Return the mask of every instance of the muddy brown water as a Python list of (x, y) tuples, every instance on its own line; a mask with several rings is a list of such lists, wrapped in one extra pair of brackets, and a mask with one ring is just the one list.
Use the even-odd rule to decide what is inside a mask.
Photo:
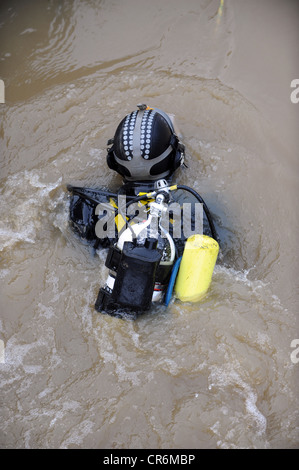
[[(1, 218), (0, 225), (1, 273), (1, 448), (298, 448), (298, 355), (292, 358), (291, 342), (298, 337), (298, 144), (299, 104), (291, 103), (291, 83), (298, 75), (299, 7), (296, 1), (176, 0), (31, 1), (3, 0), (0, 9), (0, 76), (5, 86), (5, 103), (1, 104)], [(213, 214), (222, 243), (223, 259), (217, 263), (209, 293), (197, 304), (174, 301), (168, 307), (160, 306), (135, 321), (125, 321), (96, 313), (93, 307), (99, 287), (106, 281), (105, 250), (94, 257), (69, 228), (67, 184), (118, 187), (122, 180), (106, 167), (106, 141), (112, 137), (119, 121), (142, 101), (174, 115), (186, 147), (188, 169), (178, 171), (177, 181), (195, 188), (204, 198)]]

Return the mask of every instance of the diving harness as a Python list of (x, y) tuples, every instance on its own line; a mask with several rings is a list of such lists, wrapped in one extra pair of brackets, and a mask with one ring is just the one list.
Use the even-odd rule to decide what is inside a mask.
[[(132, 224), (128, 223), (127, 217), (117, 209), (113, 213), (114, 218), (121, 215), (126, 223), (124, 229), (120, 234), (117, 241), (109, 249), (105, 265), (110, 270), (105, 284), (100, 290), (94, 307), (99, 312), (121, 317), (127, 314), (136, 314), (149, 310), (153, 303), (165, 301), (166, 306), (169, 303), (177, 274), (187, 248), (193, 249), (186, 252), (189, 257), (187, 269), (181, 276), (180, 286), (183, 293), (182, 297), (191, 290), (191, 296), (185, 298), (192, 301), (199, 298), (199, 291), (204, 289), (198, 283), (202, 285), (203, 279), (209, 287), (219, 248), (217, 241), (218, 237), (209, 210), (201, 197), (192, 189), (183, 185), (176, 185), (170, 186), (165, 179), (155, 181), (155, 188), (152, 192), (140, 194), (127, 202), (126, 209), (135, 202), (146, 201), (148, 209), (148, 216), (146, 220)], [(201, 239), (191, 237), (186, 242), (183, 256), (178, 256), (177, 248), (173, 238), (162, 224), (163, 216), (167, 213), (170, 196), (170, 192), (178, 189), (183, 189), (191, 192), (202, 205), (208, 220), (213, 239), (204, 235), (195, 235)], [(200, 264), (198, 256), (207, 258), (204, 265)]]

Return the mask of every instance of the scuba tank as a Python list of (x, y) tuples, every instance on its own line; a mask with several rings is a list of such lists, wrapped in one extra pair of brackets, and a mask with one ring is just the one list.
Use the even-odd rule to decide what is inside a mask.
[(179, 269), (175, 285), (175, 293), (177, 298), (184, 302), (188, 301), (193, 302), (197, 302), (203, 298), (207, 292), (211, 283), (213, 271), (215, 266), (219, 250), (219, 245), (217, 241), (206, 235), (197, 234), (188, 238), (184, 250)]
[(167, 181), (159, 180), (156, 186), (158, 190), (154, 201), (149, 203), (149, 215), (147, 220), (128, 226), (120, 236), (117, 242), (109, 249), (105, 265), (110, 270), (104, 287), (100, 289), (95, 306), (97, 311), (119, 316), (121, 312), (126, 313), (148, 311), (153, 303), (161, 300), (169, 279), (175, 258), (175, 245), (171, 236), (161, 224), (162, 217), (167, 211), (168, 194), (167, 189)]

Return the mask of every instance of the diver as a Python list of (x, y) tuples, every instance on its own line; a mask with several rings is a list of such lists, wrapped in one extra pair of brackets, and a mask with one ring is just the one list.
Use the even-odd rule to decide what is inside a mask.
[[(213, 260), (212, 271), (216, 260), (219, 247), (219, 240), (212, 217), (207, 206), (201, 196), (189, 186), (174, 184), (173, 179), (176, 170), (185, 165), (185, 147), (178, 137), (172, 119), (164, 111), (141, 104), (138, 109), (125, 116), (117, 127), (114, 137), (107, 142), (107, 166), (122, 176), (123, 184), (116, 193), (104, 188), (87, 188), (67, 186), (71, 194), (70, 207), (70, 219), (72, 227), (81, 238), (92, 245), (94, 249), (109, 248), (105, 265), (109, 270), (105, 286), (100, 289), (95, 305), (96, 311), (120, 317), (130, 315), (135, 316), (150, 309), (154, 302), (164, 302), (167, 306), (170, 301), (176, 278), (185, 278), (179, 282), (184, 292), (180, 298), (190, 300), (200, 298), (195, 291), (186, 296), (186, 270), (183, 266), (194, 263), (193, 250), (185, 250), (190, 245), (198, 251), (198, 237), (206, 237), (199, 240), (204, 248), (209, 248)], [(191, 253), (192, 259), (187, 261)]]

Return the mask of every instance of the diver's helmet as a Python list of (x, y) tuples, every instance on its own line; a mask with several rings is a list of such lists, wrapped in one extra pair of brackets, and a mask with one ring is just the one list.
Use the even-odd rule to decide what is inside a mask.
[(144, 104), (137, 106), (139, 109), (129, 114), (122, 120), (118, 126), (113, 139), (108, 141), (108, 145), (113, 145), (108, 149), (107, 160), (108, 167), (114, 170), (120, 174), (126, 182), (147, 181), (154, 181), (164, 178), (170, 177), (178, 167), (182, 165), (184, 160), (184, 146), (179, 140), (175, 132), (173, 124), (169, 116), (164, 112), (156, 108), (151, 108)]

